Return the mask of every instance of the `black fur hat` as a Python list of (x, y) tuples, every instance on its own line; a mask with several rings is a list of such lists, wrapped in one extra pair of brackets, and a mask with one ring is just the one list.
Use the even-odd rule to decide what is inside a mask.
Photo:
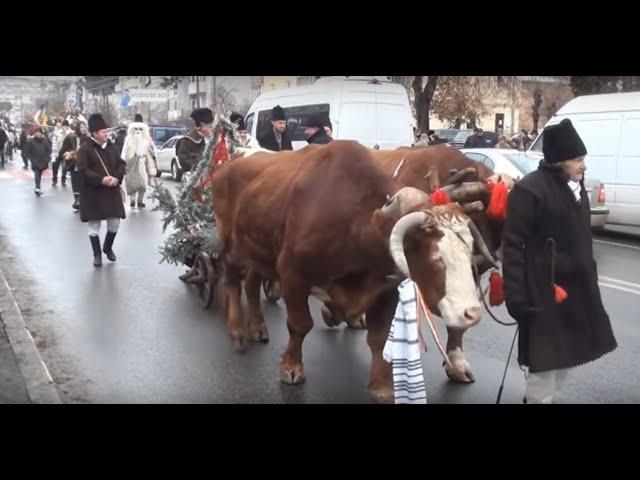
[(88, 123), (89, 133), (93, 133), (97, 131), (109, 128), (106, 123), (103, 117), (100, 113), (93, 113), (88, 119)]
[(553, 163), (583, 156), (587, 154), (587, 150), (583, 142), (569, 119), (563, 119), (559, 124), (546, 127), (543, 133), (543, 153), (546, 162)]
[(244, 131), (247, 129), (243, 118), (242, 115), (236, 112), (232, 112), (230, 116), (230, 120), (231, 122), (236, 124), (238, 130)]
[(283, 108), (278, 105), (274, 107), (273, 108), (271, 112), (271, 121), (275, 121), (286, 120), (285, 112)]
[(213, 113), (211, 109), (207, 108), (197, 108), (191, 114), (191, 118), (195, 121), (196, 126), (200, 126), (202, 124), (208, 124), (213, 123), (214, 119)]

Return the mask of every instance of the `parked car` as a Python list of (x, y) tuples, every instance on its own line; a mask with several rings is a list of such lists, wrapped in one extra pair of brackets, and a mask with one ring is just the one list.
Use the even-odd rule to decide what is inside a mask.
[(182, 126), (170, 125), (161, 125), (153, 124), (149, 126), (150, 134), (157, 148), (161, 146), (171, 138), (177, 135), (183, 135), (187, 133), (186, 128)]
[(437, 129), (435, 130), (434, 130), (436, 135), (441, 139), (446, 141), (447, 142), (451, 142), (460, 131), (459, 129)]
[[(449, 142), (450, 145), (459, 149), (464, 148), (465, 143), (470, 136), (474, 134), (473, 130), (460, 130), (458, 134)], [(483, 131), (483, 135), (485, 142), (486, 148), (493, 148), (498, 142), (498, 136), (495, 132)]]
[(463, 148), (466, 141), (473, 133), (473, 130), (460, 130), (452, 140), (448, 143), (452, 146), (459, 149)]
[[(482, 163), (496, 173), (504, 173), (518, 180), (528, 173), (535, 170), (543, 157), (541, 153), (533, 151), (522, 152), (514, 149), (479, 148), (475, 149), (460, 149), (468, 158)], [(609, 215), (609, 209), (606, 204), (605, 185), (600, 179), (587, 175), (584, 182), (591, 206), (591, 226), (595, 229), (602, 229), (606, 223)]]
[(177, 135), (172, 137), (159, 147), (156, 149), (156, 161), (157, 177), (160, 177), (164, 173), (170, 173), (173, 180), (180, 181), (182, 177), (182, 168), (176, 153), (175, 147), (178, 140), (184, 136), (182, 135)]

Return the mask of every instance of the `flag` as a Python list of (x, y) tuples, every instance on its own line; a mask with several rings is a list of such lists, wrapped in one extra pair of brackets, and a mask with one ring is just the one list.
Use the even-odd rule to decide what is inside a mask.
[(46, 111), (47, 107), (47, 103), (44, 103), (40, 105), (40, 109), (38, 110), (34, 116), (34, 121), (38, 124), (42, 126), (46, 125), (48, 120), (48, 117)]

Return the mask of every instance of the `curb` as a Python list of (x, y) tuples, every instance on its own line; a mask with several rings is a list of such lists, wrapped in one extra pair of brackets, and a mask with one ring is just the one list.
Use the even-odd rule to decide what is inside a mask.
[(24, 380), (28, 395), (32, 403), (41, 404), (62, 404), (53, 380), (47, 368), (40, 355), (33, 338), (26, 326), (20, 310), (1, 267), (0, 269), (0, 311), (10, 345), (13, 350), (20, 370)]

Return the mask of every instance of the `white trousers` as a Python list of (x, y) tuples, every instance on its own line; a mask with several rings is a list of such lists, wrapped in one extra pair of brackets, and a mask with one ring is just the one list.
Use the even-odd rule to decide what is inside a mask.
[(568, 369), (562, 369), (536, 373), (529, 373), (528, 375), (525, 394), (528, 404), (551, 404), (553, 396), (557, 391), (561, 389), (565, 382), (568, 374)]
[[(102, 221), (100, 220), (94, 221), (88, 221), (89, 236), (99, 236), (100, 229)], [(120, 222), (120, 218), (110, 218), (106, 220), (107, 224), (107, 231), (109, 232), (116, 233), (118, 230)]]

